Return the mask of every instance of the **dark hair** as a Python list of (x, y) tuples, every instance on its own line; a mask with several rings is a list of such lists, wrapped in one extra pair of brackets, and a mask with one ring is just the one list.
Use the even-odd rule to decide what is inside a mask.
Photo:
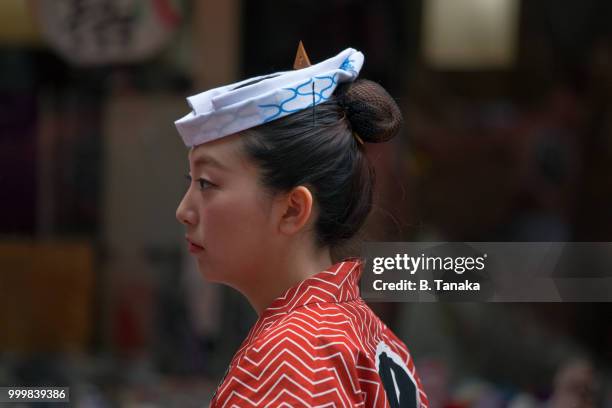
[(245, 131), (241, 139), (246, 153), (261, 169), (260, 183), (272, 193), (287, 192), (299, 185), (307, 186), (313, 194), (315, 206), (320, 212), (315, 224), (315, 236), (318, 247), (335, 247), (353, 237), (363, 224), (371, 209), (375, 173), (357, 139), (353, 135), (354, 131), (365, 143), (376, 143), (388, 140), (396, 134), (402, 122), (400, 110), (394, 100), (380, 85), (368, 80), (359, 80), (353, 83), (341, 84), (326, 102)]

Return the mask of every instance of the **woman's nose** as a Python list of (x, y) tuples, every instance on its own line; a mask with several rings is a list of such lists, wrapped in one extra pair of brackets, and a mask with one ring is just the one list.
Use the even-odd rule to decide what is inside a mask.
[(189, 190), (183, 198), (179, 204), (176, 211), (176, 217), (178, 221), (185, 225), (193, 226), (197, 224), (197, 213), (189, 204), (189, 198), (188, 200)]

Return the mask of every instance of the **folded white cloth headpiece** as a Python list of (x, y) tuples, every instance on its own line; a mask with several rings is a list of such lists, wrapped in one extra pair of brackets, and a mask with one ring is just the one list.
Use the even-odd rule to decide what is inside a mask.
[(348, 48), (334, 57), (306, 68), (260, 76), (210, 90), (187, 98), (189, 104), (193, 111), (174, 123), (186, 146), (191, 147), (201, 144), (254, 127), (324, 102), (329, 99), (339, 83), (354, 81), (362, 67), (365, 55), (354, 49)]

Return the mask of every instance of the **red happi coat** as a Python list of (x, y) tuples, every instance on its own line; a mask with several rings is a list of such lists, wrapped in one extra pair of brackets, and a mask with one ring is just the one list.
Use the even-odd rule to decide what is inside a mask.
[(375, 407), (428, 408), (428, 402), (408, 349), (372, 311), (360, 297), (358, 283), (363, 264), (356, 257), (336, 264), (289, 289), (263, 312), (232, 360), (225, 377), (211, 401), (211, 407)]

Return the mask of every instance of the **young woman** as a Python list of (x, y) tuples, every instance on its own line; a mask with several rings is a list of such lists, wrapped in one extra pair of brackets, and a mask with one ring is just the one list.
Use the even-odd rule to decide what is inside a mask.
[(401, 124), (401, 113), (392, 98), (378, 84), (365, 80), (355, 81), (364, 59), (363, 54), (350, 48), (332, 58), (315, 65), (243, 81), (187, 98), (194, 111), (175, 123), (188, 148), (191, 184), (176, 212), (177, 219), (185, 225), (187, 242), (202, 275), (212, 281), (226, 284), (243, 293), (260, 316), (234, 357), (210, 405), (214, 407), (341, 407), (352, 406), (379, 407), (428, 407), (428, 402), (407, 348), (378, 318), (359, 296), (358, 282), (363, 261), (354, 257), (333, 264), (330, 249), (352, 237), (365, 221), (372, 204), (373, 172), (363, 151), (363, 143), (379, 143), (394, 137)]

